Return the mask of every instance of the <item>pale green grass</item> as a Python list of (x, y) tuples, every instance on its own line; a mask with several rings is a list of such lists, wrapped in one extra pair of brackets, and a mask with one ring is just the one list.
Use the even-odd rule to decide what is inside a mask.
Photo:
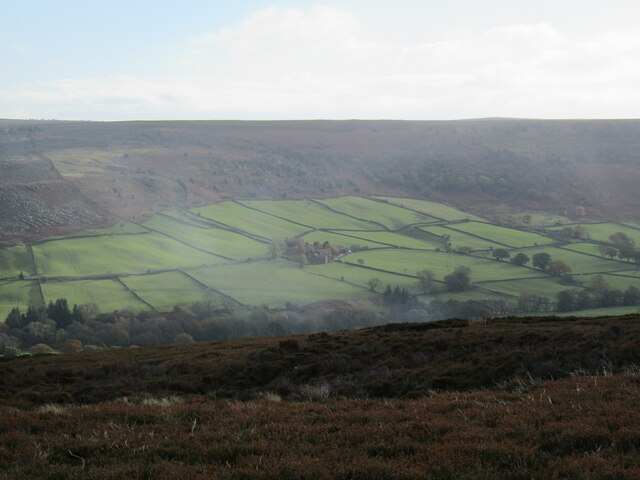
[(412, 249), (426, 249), (433, 250), (442, 247), (442, 244), (435, 241), (430, 241), (416, 238), (394, 232), (350, 232), (348, 235), (383, 244)]
[(339, 281), (314, 275), (306, 272), (295, 264), (284, 260), (254, 262), (190, 270), (189, 274), (203, 283), (224, 293), (244, 304), (258, 306), (265, 304), (271, 307), (282, 307), (288, 302), (296, 304), (303, 304), (330, 299), (343, 300), (366, 297), (372, 295), (369, 291)]
[[(600, 224), (582, 224), (590, 238), (593, 240), (604, 242), (608, 242), (609, 237), (613, 234), (620, 232), (624, 233), (628, 236), (633, 239), (636, 245), (640, 245), (640, 229), (633, 228), (628, 226), (614, 223), (604, 223)], [(561, 230), (566, 227), (555, 227), (548, 230)]]
[(165, 273), (149, 275), (124, 277), (120, 279), (140, 297), (160, 311), (169, 311), (175, 306), (187, 306), (204, 299), (208, 292), (199, 284), (185, 275), (179, 272), (165, 272)]
[(5, 321), (7, 316), (13, 308), (18, 307), (24, 312), (29, 305), (37, 305), (41, 304), (42, 300), (37, 282), (31, 281), (8, 281), (4, 282), (0, 282), (0, 323)]
[(403, 208), (388, 204), (360, 197), (349, 196), (345, 197), (318, 200), (322, 203), (338, 211), (360, 218), (379, 223), (392, 230), (397, 230), (411, 224), (422, 223), (427, 223), (436, 221), (435, 219), (426, 215), (419, 214)]
[[(527, 294), (547, 297), (554, 300), (558, 292), (568, 289), (576, 288), (576, 286), (561, 284), (557, 278), (547, 277), (548, 278), (515, 280), (492, 282), (482, 283), (480, 286), (507, 294), (518, 296), (522, 294)], [(577, 277), (578, 280), (583, 277)]]
[(411, 293), (419, 293), (418, 282), (416, 278), (407, 277), (390, 273), (374, 271), (369, 269), (339, 262), (332, 262), (325, 265), (310, 265), (304, 268), (309, 272), (326, 276), (339, 280), (355, 283), (365, 288), (369, 288), (367, 282), (373, 278), (380, 280), (380, 286), (375, 290), (380, 293), (389, 285), (393, 288), (397, 286), (408, 289)]
[(0, 278), (11, 277), (17, 277), (22, 271), (25, 276), (36, 274), (35, 273), (32, 256), (27, 246), (17, 246), (0, 248)]
[(376, 196), (375, 198), (386, 200), (388, 203), (418, 211), (424, 214), (449, 221), (469, 219), (470, 220), (483, 220), (482, 218), (446, 205), (440, 203), (416, 199)]
[(59, 282), (55, 281), (43, 282), (42, 286), (45, 298), (47, 302), (54, 301), (59, 298), (63, 298), (67, 299), (70, 305), (77, 304), (96, 303), (101, 312), (106, 312), (131, 308), (136, 311), (150, 309), (144, 303), (135, 298), (135, 296), (116, 280), (108, 279), (102, 280), (86, 280)]
[(448, 236), (454, 250), (456, 247), (467, 246), (476, 250), (487, 250), (491, 247), (498, 248), (501, 246), (488, 240), (481, 239), (461, 232), (440, 226), (432, 226), (426, 227), (420, 227), (420, 230), (436, 235), (440, 237), (444, 236)]
[(156, 215), (143, 224), (150, 228), (170, 235), (190, 245), (237, 260), (268, 254), (268, 245), (239, 234), (219, 228), (210, 228), (183, 223), (160, 215)]
[(371, 248), (378, 248), (387, 246), (379, 243), (358, 238), (355, 238), (337, 233), (322, 231), (312, 231), (301, 237), (306, 243), (313, 243), (317, 241), (322, 244), (327, 240), (332, 245), (343, 246), (341, 247), (348, 248), (355, 245), (364, 246)]
[(133, 236), (109, 236), (49, 241), (33, 247), (39, 274), (50, 276), (77, 276), (96, 275), (108, 273), (143, 273), (148, 270), (167, 269), (225, 262), (223, 259), (199, 251), (156, 233)]
[(242, 201), (243, 204), (283, 218), (315, 228), (322, 229), (372, 230), (377, 230), (381, 227), (370, 222), (358, 220), (343, 214), (336, 213), (317, 203), (307, 200), (281, 200), (279, 201)]
[(634, 265), (591, 256), (571, 250), (567, 250), (563, 248), (549, 247), (536, 247), (520, 249), (511, 252), (512, 257), (518, 252), (524, 252), (531, 260), (535, 253), (544, 252), (549, 254), (553, 260), (562, 260), (570, 266), (573, 274), (595, 273), (611, 271), (633, 269)]
[(269, 239), (281, 239), (295, 236), (310, 230), (307, 228), (294, 223), (252, 210), (236, 203), (230, 201), (193, 209), (193, 212), (246, 232), (251, 233)]
[(436, 280), (441, 280), (459, 266), (465, 266), (471, 268), (471, 281), (487, 281), (511, 278), (538, 277), (547, 276), (547, 274), (522, 267), (515, 266), (507, 262), (502, 262), (452, 253), (425, 251), (391, 249), (374, 250), (355, 252), (342, 258), (345, 262), (359, 264), (358, 259), (362, 259), (366, 266), (403, 274), (415, 275), (419, 271), (426, 269), (433, 270)]
[(452, 225), (449, 227), (465, 233), (469, 233), (484, 238), (490, 241), (497, 242), (516, 248), (520, 247), (551, 244), (555, 242), (554, 240), (536, 233), (522, 231), (505, 227), (498, 226), (486, 223), (476, 222), (466, 222)]
[(69, 149), (46, 153), (48, 158), (50, 158), (57, 170), (65, 177), (79, 177), (94, 173), (99, 174), (103, 172), (106, 166), (111, 165), (117, 165), (123, 155), (122, 151), (101, 150), (87, 149)]

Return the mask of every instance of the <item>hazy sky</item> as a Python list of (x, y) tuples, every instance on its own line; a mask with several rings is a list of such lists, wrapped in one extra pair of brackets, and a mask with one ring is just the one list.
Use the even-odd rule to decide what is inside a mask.
[(41, 118), (107, 120), (128, 119), (260, 119), (354, 118), (446, 119), (501, 116), (552, 118), (640, 118), (640, 0), (436, 0), (248, 1), (183, 0), (179, 1), (145, 0), (110, 1), (30, 0), (26, 2), (0, 0), (0, 118)]

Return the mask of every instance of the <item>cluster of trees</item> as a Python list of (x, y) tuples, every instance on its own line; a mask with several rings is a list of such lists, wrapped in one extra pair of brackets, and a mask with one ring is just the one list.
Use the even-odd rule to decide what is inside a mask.
[(602, 243), (599, 247), (599, 252), (603, 258), (609, 256), (612, 260), (615, 256), (628, 261), (632, 260), (640, 264), (640, 250), (637, 251), (634, 240), (622, 232), (617, 232), (608, 237), (608, 243)]
[(640, 305), (640, 289), (634, 286), (630, 286), (625, 290), (613, 288), (602, 275), (598, 275), (593, 277), (588, 286), (583, 289), (569, 289), (561, 291), (557, 295), (557, 310), (563, 312), (594, 308), (620, 306), (629, 306)]
[(207, 300), (194, 304), (189, 309), (174, 308), (171, 312), (163, 313), (143, 311), (139, 312), (124, 310), (108, 313), (99, 313), (95, 304), (79, 305), (69, 309), (67, 299), (60, 299), (46, 306), (31, 306), (24, 313), (15, 308), (0, 326), (0, 354), (10, 355), (25, 351), (33, 353), (47, 353), (54, 350), (63, 351), (95, 350), (105, 348), (111, 348), (233, 339), (248, 337), (273, 336), (366, 327), (388, 323), (390, 318), (369, 310), (338, 308), (328, 313), (320, 314), (301, 311), (292, 306), (285, 312), (272, 311), (265, 307), (252, 311), (231, 311), (226, 307)]

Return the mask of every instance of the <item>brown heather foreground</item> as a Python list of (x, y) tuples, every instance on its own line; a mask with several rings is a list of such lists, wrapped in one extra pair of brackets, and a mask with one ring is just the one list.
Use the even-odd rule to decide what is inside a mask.
[(363, 330), (299, 336), (5, 359), (0, 360), (0, 480), (11, 479), (371, 479), (640, 479), (640, 319), (638, 315), (615, 318), (585, 319), (502, 319), (471, 324), (457, 320), (420, 324), (390, 325)]
[(640, 479), (640, 377), (632, 375), (572, 377), (535, 385), (525, 385), (517, 392), (438, 393), (415, 399), (351, 399), (316, 402), (276, 402), (266, 399), (245, 402), (201, 397), (150, 399), (138, 405), (119, 400), (85, 406), (46, 406), (22, 410), (3, 406), (0, 428), (0, 479), (168, 479), (422, 479)]

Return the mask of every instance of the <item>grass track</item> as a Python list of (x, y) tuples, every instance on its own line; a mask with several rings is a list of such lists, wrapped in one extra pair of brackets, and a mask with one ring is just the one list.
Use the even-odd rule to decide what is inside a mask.
[(150, 269), (168, 269), (186, 266), (193, 266), (224, 262), (220, 258), (195, 250), (160, 234), (151, 233), (143, 235), (103, 237), (57, 240), (36, 245), (33, 247), (39, 274), (50, 276), (86, 276), (110, 273), (143, 273)]
[(244, 304), (258, 306), (265, 304), (271, 307), (283, 307), (287, 302), (302, 304), (331, 299), (349, 299), (366, 297), (372, 294), (362, 289), (342, 282), (308, 273), (291, 262), (283, 260), (277, 260), (269, 262), (254, 262), (190, 270), (189, 274), (209, 287), (214, 288)]
[(321, 203), (328, 206), (337, 211), (360, 218), (364, 218), (378, 223), (392, 230), (397, 230), (411, 224), (422, 223), (428, 223), (437, 221), (435, 218), (421, 214), (396, 206), (360, 197), (350, 196), (337, 198), (317, 200)]

